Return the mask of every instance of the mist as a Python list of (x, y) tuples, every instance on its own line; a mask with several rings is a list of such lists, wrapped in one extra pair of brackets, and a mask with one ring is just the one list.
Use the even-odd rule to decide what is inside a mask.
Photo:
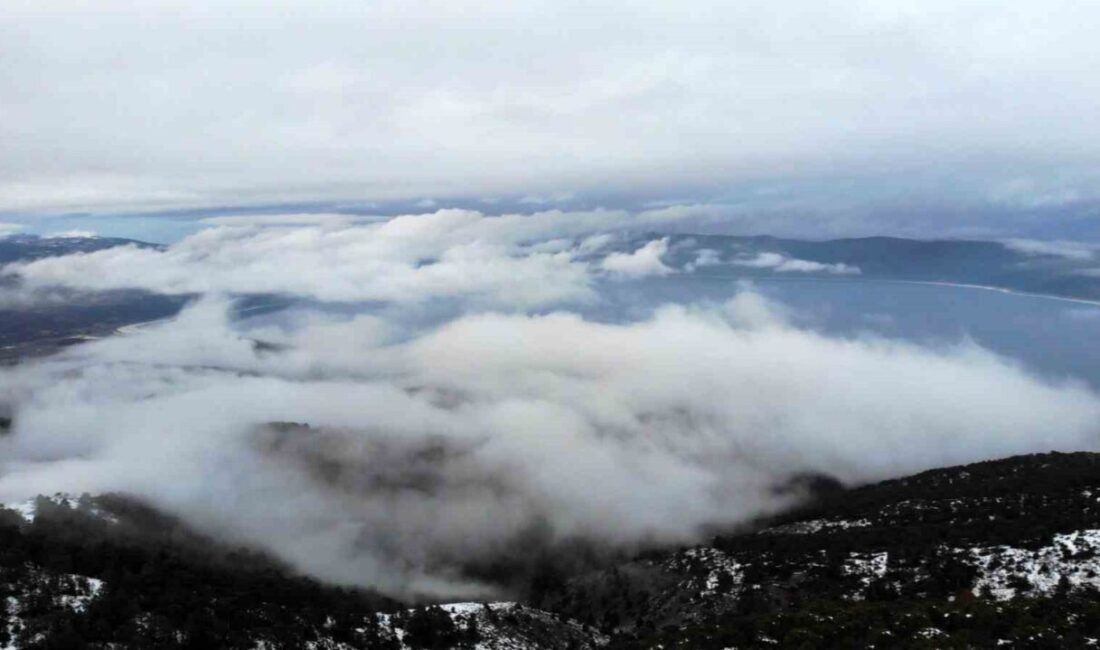
[[(262, 548), (299, 570), (329, 582), (368, 587), (399, 597), (489, 597), (506, 588), (470, 569), (499, 560), (522, 562), (526, 551), (583, 545), (612, 552), (699, 541), (716, 527), (732, 527), (793, 506), (805, 495), (777, 490), (798, 474), (823, 473), (851, 485), (942, 466), (1036, 451), (1097, 449), (1100, 438), (1100, 396), (1080, 381), (1049, 379), (971, 342), (929, 346), (865, 335), (828, 335), (788, 318), (787, 309), (744, 284), (729, 301), (681, 300), (613, 319), (596, 319), (582, 308), (602, 301), (601, 285), (681, 272), (668, 264), (666, 239), (607, 248), (619, 239), (612, 213), (523, 221), (448, 211), (373, 224), (215, 226), (166, 249), (120, 248), (41, 260), (5, 269), (33, 287), (132, 288), (199, 295), (179, 316), (0, 371), (0, 402), (13, 413), (12, 431), (0, 439), (0, 502), (10, 502), (42, 493), (120, 492), (136, 496), (221, 540)], [(257, 291), (306, 297), (289, 310), (254, 318), (234, 317), (234, 296)]]

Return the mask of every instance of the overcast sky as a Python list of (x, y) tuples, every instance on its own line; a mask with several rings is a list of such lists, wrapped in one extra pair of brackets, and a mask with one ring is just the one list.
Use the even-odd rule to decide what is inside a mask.
[(692, 205), (726, 217), (730, 230), (820, 235), (867, 233), (1100, 237), (1100, 39), (1100, 4), (1089, 1), (657, 1), (407, 1), (254, 2), (6, 0), (0, 16), (0, 220), (38, 229), (79, 227), (82, 220), (118, 231), (136, 215), (169, 214), (169, 219), (253, 210), (404, 211), (451, 206), (534, 211), (545, 207), (650, 209), (666, 205)]

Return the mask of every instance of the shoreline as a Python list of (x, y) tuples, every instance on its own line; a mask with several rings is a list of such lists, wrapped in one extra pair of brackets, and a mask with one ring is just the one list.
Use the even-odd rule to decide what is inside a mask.
[(139, 333), (143, 329), (153, 326), (160, 323), (165, 323), (175, 319), (175, 315), (169, 317), (137, 322), (117, 327), (109, 336), (118, 335), (131, 335)]
[(1019, 296), (1053, 300), (1089, 305), (1100, 308), (1100, 300), (1031, 292), (1016, 290), (997, 286), (941, 281), (897, 280), (884, 279), (882, 280), (902, 283), (971, 289), (991, 291)]

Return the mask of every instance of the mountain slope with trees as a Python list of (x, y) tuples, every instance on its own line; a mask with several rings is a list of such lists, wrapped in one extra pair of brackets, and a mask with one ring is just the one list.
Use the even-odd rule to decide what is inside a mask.
[(553, 562), (524, 586), (520, 603), (404, 604), (368, 591), (322, 585), (258, 552), (231, 547), (195, 533), (178, 520), (123, 497), (44, 498), (18, 509), (0, 509), (0, 596), (7, 605), (0, 623), (1, 648), (553, 648), (1084, 647), (1100, 640), (1100, 454), (1049, 454), (1018, 457), (938, 470), (848, 490), (820, 477), (809, 481), (817, 497), (799, 509), (690, 548), (659, 549), (578, 570), (582, 563)]

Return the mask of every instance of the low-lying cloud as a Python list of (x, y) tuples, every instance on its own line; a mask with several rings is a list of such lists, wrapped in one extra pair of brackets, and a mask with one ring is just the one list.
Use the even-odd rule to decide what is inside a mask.
[(320, 215), (313, 225), (293, 227), (305, 218), (224, 220), (165, 249), (131, 246), (10, 265), (5, 269), (36, 285), (60, 284), (90, 290), (133, 288), (176, 294), (208, 293), (284, 293), (330, 301), (375, 301), (408, 302), (451, 297), (497, 304), (529, 306), (592, 298), (589, 273), (575, 258), (586, 253), (585, 247), (545, 246), (551, 233), (561, 238), (582, 235), (629, 223), (629, 215), (621, 212), (545, 213), (488, 217), (476, 211), (442, 210), (432, 214), (403, 216), (376, 223), (333, 222)]
[[(221, 538), (266, 549), (299, 569), (329, 581), (373, 587), (398, 596), (485, 597), (501, 587), (469, 572), (469, 566), (522, 556), (536, 544), (549, 548), (578, 543), (614, 549), (700, 540), (713, 526), (735, 525), (789, 506), (795, 497), (774, 490), (799, 473), (818, 472), (855, 484), (938, 466), (1035, 451), (1095, 449), (1100, 435), (1100, 397), (1082, 384), (1043, 381), (1019, 365), (971, 344), (932, 348), (882, 339), (833, 337), (794, 326), (766, 299), (746, 287), (725, 303), (664, 305), (644, 314), (601, 322), (577, 314), (576, 303), (600, 299), (599, 282), (609, 271), (590, 257), (618, 240), (591, 225), (619, 218), (605, 213), (561, 220), (499, 221), (450, 210), (424, 218), (345, 227), (213, 228), (165, 251), (125, 248), (27, 263), (18, 269), (27, 280), (90, 288), (130, 286), (208, 293), (173, 321), (69, 349), (58, 355), (0, 371), (0, 402), (14, 414), (12, 432), (0, 438), (0, 502), (59, 491), (132, 493)], [(386, 309), (351, 308), (338, 315), (303, 305), (274, 318), (234, 321), (224, 291), (298, 293), (318, 300), (379, 300)], [(425, 321), (411, 298), (460, 302), (452, 317)], [(660, 262), (667, 241), (658, 239), (618, 254)]]
[(642, 277), (650, 275), (666, 275), (675, 271), (666, 265), (662, 259), (668, 251), (668, 237), (651, 241), (630, 253), (614, 252), (604, 258), (601, 265), (604, 270), (617, 274), (633, 277)]
[(1016, 238), (1003, 241), (1003, 245), (1010, 250), (1036, 256), (1050, 256), (1059, 257), (1075, 261), (1089, 261), (1096, 258), (1100, 245), (1092, 243), (1069, 241), (1046, 241)]
[(782, 273), (825, 273), (845, 275), (858, 275), (862, 271), (857, 267), (842, 263), (825, 263), (794, 258), (776, 252), (762, 252), (750, 258), (733, 260), (731, 264), (750, 268), (763, 269), (769, 269)]

